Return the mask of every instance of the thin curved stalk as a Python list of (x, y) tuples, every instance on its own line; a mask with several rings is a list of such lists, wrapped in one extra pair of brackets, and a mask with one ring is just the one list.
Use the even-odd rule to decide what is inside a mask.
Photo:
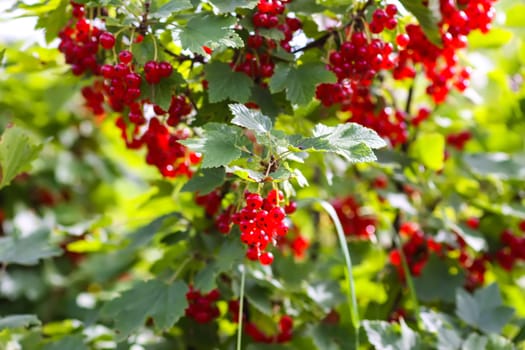
[(242, 341), (243, 323), (243, 311), (244, 297), (245, 281), (246, 269), (244, 265), (241, 265), (241, 281), (239, 303), (238, 327), (237, 334), (237, 343), (236, 350), (241, 350)]
[(329, 202), (322, 200), (318, 200), (319, 203), (332, 219), (337, 232), (339, 243), (346, 263), (345, 275), (349, 288), (348, 290), (349, 296), (350, 313), (352, 322), (355, 329), (355, 348), (358, 349), (359, 345), (359, 338), (360, 320), (355, 289), (355, 284), (352, 272), (352, 264), (350, 254), (348, 248), (346, 239), (342, 225), (334, 208)]

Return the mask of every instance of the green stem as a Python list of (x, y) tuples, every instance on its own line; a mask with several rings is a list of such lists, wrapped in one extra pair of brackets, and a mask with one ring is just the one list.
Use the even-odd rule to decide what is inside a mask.
[(243, 313), (244, 295), (245, 281), (246, 269), (244, 265), (241, 265), (241, 283), (240, 290), (239, 309), (238, 322), (237, 339), (237, 343), (236, 350), (241, 350), (242, 339), (243, 325)]
[(349, 288), (348, 292), (350, 295), (348, 296), (350, 303), (349, 301), (351, 319), (355, 329), (355, 349), (359, 349), (359, 336), (360, 320), (355, 289), (355, 285), (352, 270), (352, 263), (342, 225), (334, 208), (329, 202), (322, 200), (318, 200), (319, 203), (331, 218), (335, 226), (341, 249), (343, 253), (346, 265), (345, 275)]

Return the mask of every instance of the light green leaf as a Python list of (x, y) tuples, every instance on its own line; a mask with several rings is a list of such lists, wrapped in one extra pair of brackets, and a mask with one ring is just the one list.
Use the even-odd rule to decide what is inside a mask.
[(201, 169), (196, 173), (192, 177), (183, 187), (181, 190), (183, 192), (197, 192), (201, 195), (208, 194), (223, 183), (225, 178), (225, 171), (224, 167), (218, 167), (216, 168), (209, 168)]
[(322, 124), (317, 124), (314, 129), (313, 133), (313, 137), (304, 138), (296, 136), (290, 137), (290, 143), (293, 149), (298, 151), (319, 152), (331, 152), (340, 155), (350, 162), (367, 162), (377, 160), (371, 149), (379, 148), (386, 146), (385, 141), (374, 131), (355, 123), (345, 123), (332, 127), (326, 126)]
[(264, 178), (265, 178), (264, 173), (260, 172), (250, 169), (237, 166), (233, 166), (231, 167), (227, 167), (227, 172), (235, 175), (244, 180), (251, 182), (262, 182)]
[(488, 340), (485, 336), (480, 335), (476, 333), (471, 333), (462, 345), (461, 350), (482, 350), (486, 349), (486, 347)]
[(421, 133), (413, 143), (410, 148), (410, 155), (421, 161), (423, 165), (432, 170), (441, 170), (444, 164), (444, 159), (445, 141), (444, 136), (438, 133)]
[(505, 25), (511, 27), (525, 27), (525, 4), (517, 2), (511, 6), (506, 12), (505, 20), (506, 19)]
[(208, 46), (213, 49), (223, 46), (228, 47), (243, 47), (244, 43), (237, 33), (231, 27), (237, 22), (235, 17), (216, 16), (209, 14), (192, 16), (179, 36), (183, 48), (197, 53), (204, 54), (203, 46)]
[(168, 17), (172, 14), (176, 12), (192, 8), (193, 6), (189, 0), (171, 0), (159, 7), (156, 6), (157, 1), (154, 1), (152, 5), (152, 11), (150, 12), (150, 16), (155, 18), (159, 18)]
[(229, 126), (224, 124), (216, 123), (209, 123), (204, 126), (204, 131), (201, 137), (188, 139), (180, 141), (179, 142), (187, 147), (203, 154), (203, 158), (201, 166), (203, 168), (209, 168), (225, 166), (234, 160), (238, 159), (241, 155), (241, 150), (237, 147), (240, 137), (240, 128)]
[(30, 164), (38, 155), (42, 148), (42, 146), (37, 144), (37, 143), (29, 133), (19, 127), (13, 126), (7, 128), (2, 135), (0, 142), (0, 189), (6, 186), (21, 172), (26, 171), (30, 168)]
[(487, 33), (482, 33), (479, 31), (473, 31), (468, 37), (468, 42), (469, 48), (473, 49), (492, 48), (498, 48), (505, 45), (511, 40), (513, 36), (513, 32), (500, 28), (493, 28)]
[(211, 3), (215, 6), (216, 6), (220, 13), (224, 13), (233, 12), (238, 8), (245, 8), (252, 9), (257, 5), (258, 1), (254, 0), (211, 0)]
[(122, 341), (133, 332), (144, 325), (145, 322), (150, 316), (153, 320), (156, 328), (162, 330), (170, 327), (183, 315), (188, 303), (185, 295), (189, 289), (183, 281), (177, 281), (171, 284), (167, 284), (160, 280), (155, 279), (138, 283), (130, 289), (122, 293), (119, 297), (108, 302), (101, 310), (102, 314), (114, 320), (115, 326), (119, 333), (117, 338)]
[(9, 264), (30, 265), (36, 265), (40, 259), (44, 259), (50, 257), (62, 255), (62, 250), (59, 248), (49, 243), (49, 232), (46, 230), (41, 230), (23, 238), (9, 236), (0, 238), (0, 262)]
[(514, 309), (503, 305), (498, 285), (494, 283), (482, 289), (478, 290), (472, 295), (460, 288), (456, 293), (456, 303), (457, 307), (456, 312), (457, 316), (470, 325), (479, 329), (487, 333), (499, 333), (504, 325), (508, 322), (514, 313)]
[(41, 325), (41, 322), (36, 315), (28, 314), (20, 314), (16, 315), (10, 315), (0, 318), (0, 330), (8, 328), (22, 328), (31, 326), (36, 325)]
[(85, 344), (82, 335), (78, 334), (73, 335), (69, 335), (64, 337), (57, 341), (47, 344), (41, 349), (44, 350), (88, 350), (88, 348)]
[(274, 74), (269, 83), (270, 91), (273, 93), (286, 90), (286, 94), (289, 101), (294, 104), (305, 104), (311, 101), (315, 94), (316, 86), (321, 83), (331, 82), (335, 82), (336, 78), (334, 74), (326, 69), (323, 64), (313, 63), (308, 63), (297, 67), (287, 64), (278, 64)]
[(363, 326), (366, 332), (369, 341), (376, 349), (387, 350), (396, 350), (417, 349), (421, 347), (419, 335), (407, 326), (403, 320), (401, 320), (400, 324), (391, 323), (384, 321), (375, 321), (365, 320), (363, 322)]
[(210, 102), (214, 103), (228, 99), (243, 103), (248, 102), (253, 84), (253, 82), (249, 77), (242, 73), (233, 71), (231, 67), (228, 64), (220, 62), (212, 62), (205, 67), (206, 77), (208, 84), (208, 93)]
[(256, 110), (248, 109), (245, 105), (241, 104), (230, 104), (229, 107), (234, 117), (231, 122), (236, 125), (243, 127), (249, 130), (253, 131), (257, 134), (264, 134), (270, 132), (272, 128), (272, 121), (267, 116), (263, 115), (260, 111)]
[(441, 38), (438, 25), (441, 19), (432, 10), (425, 6), (422, 2), (410, 0), (400, 0), (401, 4), (410, 12), (415, 16), (421, 26), (427, 37), (431, 42), (438, 46), (442, 46)]

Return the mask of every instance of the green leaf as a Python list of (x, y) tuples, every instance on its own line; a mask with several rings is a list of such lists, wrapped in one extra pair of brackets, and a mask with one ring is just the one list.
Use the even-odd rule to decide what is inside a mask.
[(421, 2), (412, 0), (400, 0), (400, 3), (410, 12), (415, 16), (421, 26), (427, 37), (431, 42), (438, 46), (442, 45), (440, 33), (438, 23), (442, 20), (438, 17), (437, 12), (432, 11)]
[(482, 176), (491, 176), (506, 180), (523, 180), (525, 177), (525, 155), (521, 154), (510, 156), (503, 153), (485, 153), (483, 154), (464, 154), (463, 159), (475, 174)]
[(241, 151), (237, 146), (241, 136), (239, 128), (217, 123), (209, 123), (204, 126), (204, 132), (200, 138), (193, 138), (184, 140), (179, 142), (187, 147), (203, 154), (203, 157), (201, 165), (202, 168), (209, 168), (225, 166), (234, 160), (238, 159), (241, 155)]
[(148, 99), (159, 106), (163, 109), (167, 111), (171, 103), (172, 97), (176, 91), (175, 92), (176, 87), (184, 83), (184, 79), (177, 71), (173, 71), (170, 77), (161, 79), (158, 84), (149, 84), (144, 80), (141, 86), (141, 92), (143, 97)]
[(208, 93), (210, 102), (213, 103), (229, 99), (234, 101), (243, 103), (248, 102), (253, 84), (253, 82), (249, 77), (242, 73), (233, 71), (231, 67), (228, 64), (220, 62), (212, 62), (205, 67), (206, 77), (208, 81)]
[(249, 300), (250, 304), (262, 313), (271, 317), (273, 313), (273, 306), (271, 300), (270, 301), (271, 292), (264, 287), (254, 284), (247, 287), (245, 291), (245, 297)]
[(218, 274), (231, 270), (233, 266), (234, 262), (241, 262), (244, 256), (244, 249), (239, 240), (226, 240), (222, 245), (216, 257), (216, 260), (209, 264), (196, 275), (195, 284), (196, 289), (206, 293), (216, 287), (216, 278)]
[(233, 174), (246, 181), (260, 183), (258, 182), (262, 182), (265, 177), (265, 174), (251, 169), (239, 167), (240, 166), (233, 166), (231, 167), (227, 167), (227, 172)]
[(456, 295), (456, 303), (457, 307), (456, 312), (457, 316), (470, 325), (479, 329), (487, 333), (499, 333), (504, 325), (508, 322), (514, 313), (514, 309), (503, 305), (498, 285), (494, 283), (482, 289), (476, 290), (473, 295), (462, 289), (458, 289)]
[(487, 33), (482, 33), (479, 31), (473, 31), (468, 37), (468, 42), (469, 48), (474, 49), (497, 48), (501, 47), (509, 43), (513, 36), (513, 32), (500, 28), (493, 28)]
[(273, 127), (272, 122), (267, 116), (263, 115), (260, 111), (256, 110), (248, 109), (245, 105), (241, 104), (230, 104), (229, 107), (234, 117), (231, 122), (236, 125), (240, 126), (252, 131), (256, 134), (265, 134), (271, 131), (272, 127)]
[(182, 192), (198, 192), (201, 196), (209, 193), (219, 186), (223, 184), (225, 177), (225, 171), (224, 167), (219, 167), (215, 168), (209, 168), (201, 169), (196, 173), (192, 177), (181, 189)]
[(6, 186), (21, 172), (26, 171), (30, 168), (30, 164), (38, 155), (42, 148), (42, 146), (37, 144), (28, 132), (16, 126), (12, 126), (7, 128), (2, 135), (0, 142), (0, 189)]
[(167, 284), (160, 280), (154, 279), (155, 280), (144, 281), (134, 285), (131, 289), (124, 292), (117, 298), (110, 301), (102, 308), (102, 314), (114, 320), (115, 326), (119, 333), (118, 338), (120, 341), (126, 338), (133, 332), (143, 326), (146, 321), (150, 316), (153, 320), (156, 328), (163, 330), (172, 326), (182, 316), (188, 305), (185, 295), (189, 289), (183, 281), (177, 281), (171, 284)]
[(317, 124), (314, 129), (313, 133), (313, 137), (304, 138), (296, 136), (290, 137), (290, 143), (295, 150), (314, 152), (330, 152), (335, 153), (343, 157), (350, 162), (365, 162), (377, 160), (371, 149), (379, 148), (386, 146), (385, 141), (374, 131), (355, 123), (345, 123), (332, 127), (326, 126), (322, 124)]
[(30, 235), (21, 238), (19, 237), (12, 237), (12, 236), (0, 238), (0, 262), (9, 264), (30, 265), (36, 265), (40, 259), (61, 255), (63, 250), (49, 243), (49, 232), (46, 230), (40, 230)]
[(193, 6), (189, 0), (171, 0), (159, 7), (156, 6), (157, 1), (154, 1), (152, 5), (152, 11), (150, 12), (150, 16), (156, 18), (168, 17), (172, 14), (179, 11), (189, 9), (193, 7)]
[(254, 0), (211, 0), (211, 2), (219, 11), (219, 13), (225, 13), (234, 12), (238, 8), (244, 8), (253, 9), (257, 5), (258, 1)]
[(455, 299), (455, 293), (456, 289), (461, 287), (464, 283), (464, 274), (462, 273), (452, 274), (449, 272), (450, 268), (446, 262), (440, 259), (436, 255), (431, 255), (422, 272), (422, 275), (413, 279), (418, 298), (425, 302), (442, 301), (453, 303)]
[(445, 139), (444, 136), (438, 133), (421, 133), (412, 144), (410, 148), (410, 154), (415, 158), (420, 160), (423, 165), (432, 170), (439, 170), (443, 168), (444, 162)]
[(471, 333), (462, 345), (461, 350), (481, 350), (486, 349), (486, 347), (488, 340), (485, 336), (480, 335), (476, 333)]
[(403, 319), (401, 319), (400, 324), (391, 323), (384, 321), (373, 321), (367, 320), (363, 321), (363, 326), (366, 332), (369, 341), (376, 349), (395, 350), (417, 349), (421, 347), (419, 335), (407, 326)]
[(525, 4), (521, 3), (514, 3), (506, 12), (505, 20), (505, 25), (509, 27), (525, 27)]
[(326, 69), (323, 64), (313, 63), (308, 63), (297, 67), (287, 64), (278, 64), (272, 77), (269, 83), (270, 91), (273, 93), (286, 90), (286, 94), (289, 101), (294, 104), (306, 104), (311, 101), (315, 94), (316, 86), (321, 83), (331, 82), (335, 82), (336, 78), (334, 74)]
[(21, 314), (17, 315), (10, 315), (0, 318), (0, 330), (8, 328), (23, 328), (35, 325), (41, 325), (41, 321), (37, 317), (36, 315), (28, 314)]
[(209, 14), (192, 16), (179, 36), (183, 48), (197, 53), (204, 54), (203, 46), (209, 46), (212, 50), (221, 47), (230, 47), (235, 48), (244, 46), (244, 43), (237, 33), (231, 27), (237, 22), (235, 17), (216, 16)]
[(88, 350), (88, 348), (85, 344), (82, 335), (78, 334), (73, 335), (69, 335), (64, 337), (57, 341), (47, 344), (41, 349), (44, 350)]

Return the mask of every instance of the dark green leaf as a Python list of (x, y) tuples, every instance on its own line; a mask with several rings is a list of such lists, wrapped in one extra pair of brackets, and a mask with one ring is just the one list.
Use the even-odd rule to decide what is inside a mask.
[(41, 350), (88, 350), (88, 348), (85, 344), (82, 335), (77, 334), (75, 335), (69, 335), (64, 337), (58, 341), (46, 344)]
[(400, 0), (401, 4), (416, 17), (427, 37), (431, 42), (438, 46), (442, 46), (441, 37), (439, 31), (438, 23), (440, 22), (440, 18), (432, 11), (421, 2), (412, 0)]
[(21, 314), (19, 315), (10, 315), (0, 318), (0, 330), (8, 328), (20, 328), (27, 327), (35, 325), (41, 325), (41, 321), (37, 317), (36, 315), (26, 314)]
[(245, 105), (241, 104), (230, 104), (229, 107), (234, 117), (231, 122), (237, 125), (245, 128), (252, 131), (256, 134), (265, 134), (271, 131), (272, 127), (273, 127), (272, 122), (267, 116), (263, 115), (260, 111), (256, 110), (248, 109)]
[(443, 301), (453, 303), (455, 299), (455, 293), (456, 289), (461, 287), (464, 283), (464, 274), (462, 273), (450, 274), (450, 268), (446, 262), (440, 259), (436, 255), (432, 255), (425, 266), (420, 277), (414, 277), (414, 283), (417, 295), (422, 301), (430, 302), (435, 301)]
[(171, 0), (157, 8), (156, 1), (153, 2), (152, 9), (150, 13), (150, 17), (168, 17), (172, 14), (179, 11), (188, 9), (194, 7), (189, 0)]
[(46, 230), (40, 230), (31, 235), (20, 238), (21, 237), (4, 237), (0, 238), (0, 262), (9, 264), (30, 265), (36, 265), (40, 259), (61, 255), (63, 250), (49, 243), (49, 232)]
[(211, 3), (218, 8), (219, 12), (222, 13), (234, 12), (237, 8), (247, 8), (251, 9), (255, 7), (257, 5), (257, 1), (255, 0), (211, 0)]
[(214, 103), (228, 99), (243, 103), (248, 102), (253, 84), (253, 82), (249, 77), (242, 73), (238, 72), (234, 72), (228, 64), (219, 62), (212, 62), (205, 67), (206, 77), (208, 81), (208, 93), (210, 102)]
[(102, 309), (102, 314), (114, 320), (116, 329), (119, 331), (118, 339), (123, 340), (133, 332), (143, 325), (148, 318), (152, 318), (157, 329), (166, 329), (170, 327), (183, 315), (188, 305), (185, 295), (189, 289), (183, 281), (177, 281), (169, 285), (162, 281), (156, 279), (138, 283), (129, 290), (125, 291), (118, 297), (108, 302)]
[(487, 333), (499, 333), (504, 325), (508, 322), (514, 313), (514, 309), (503, 305), (499, 289), (497, 284), (492, 284), (484, 288), (478, 290), (472, 295), (462, 289), (458, 289), (456, 295), (456, 306), (457, 304), (456, 314), (464, 321), (470, 325), (479, 329)]
[(286, 94), (289, 101), (294, 104), (305, 104), (311, 101), (315, 94), (316, 86), (321, 83), (332, 82), (336, 81), (334, 74), (326, 69), (323, 64), (312, 63), (308, 63), (297, 67), (286, 64), (281, 64), (277, 65), (275, 72), (269, 83), (270, 91), (273, 93), (286, 90)]
[(272, 293), (265, 288), (254, 284), (254, 285), (247, 287), (245, 291), (245, 295), (250, 303), (252, 305), (263, 314), (270, 316), (273, 314), (273, 309), (272, 304), (270, 298), (271, 294)]
[(230, 27), (236, 23), (235, 17), (214, 16), (206, 13), (206, 15), (195, 15), (190, 19), (180, 34), (181, 43), (183, 48), (201, 54), (205, 53), (203, 46), (209, 46), (212, 50), (221, 47), (243, 47), (244, 43), (237, 33)]
[(238, 159), (241, 155), (241, 150), (237, 147), (240, 137), (240, 129), (236, 127), (232, 127), (224, 124), (214, 123), (209, 123), (204, 126), (204, 134), (199, 138), (193, 138), (184, 140), (179, 142), (194, 150), (203, 154), (203, 158), (201, 166), (203, 168), (209, 168), (225, 166), (234, 160)]
[(15, 126), (7, 128), (2, 135), (0, 142), (0, 189), (8, 185), (13, 179), (18, 174), (29, 169), (31, 163), (38, 155), (42, 148), (27, 131)]
[(181, 190), (183, 192), (197, 192), (201, 195), (208, 194), (223, 183), (225, 178), (225, 171), (224, 167), (218, 167), (216, 168), (209, 168), (201, 169), (196, 173), (192, 177), (183, 187)]

